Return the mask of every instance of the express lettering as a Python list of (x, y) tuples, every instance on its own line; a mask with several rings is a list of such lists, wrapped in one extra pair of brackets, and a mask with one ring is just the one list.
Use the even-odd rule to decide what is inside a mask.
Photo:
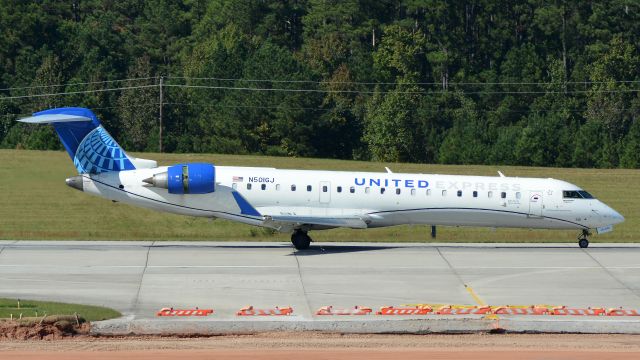
[(437, 181), (434, 186), (439, 189), (460, 190), (466, 190), (470, 189), (482, 191), (486, 189), (492, 191), (521, 191), (521, 184), (497, 183), (476, 183), (466, 182), (448, 181), (450, 182)]

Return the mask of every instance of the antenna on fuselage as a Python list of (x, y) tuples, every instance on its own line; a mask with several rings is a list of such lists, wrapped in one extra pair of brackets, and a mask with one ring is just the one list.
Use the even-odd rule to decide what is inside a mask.
[(497, 171), (500, 177), (505, 177), (505, 176), (501, 171)]
[(385, 168), (388, 174), (389, 172), (390, 174), (393, 173), (388, 167), (385, 167)]

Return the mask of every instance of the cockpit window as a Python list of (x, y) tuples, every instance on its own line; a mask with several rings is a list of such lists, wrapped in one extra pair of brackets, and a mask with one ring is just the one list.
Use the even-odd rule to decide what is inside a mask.
[(584, 198), (587, 199), (594, 199), (594, 197), (589, 193), (583, 190), (577, 192)]
[(563, 198), (576, 199), (580, 199), (583, 197), (577, 192), (579, 191), (563, 191)]
[(574, 191), (565, 191), (567, 190), (563, 191), (563, 198), (568, 199), (583, 199), (581, 198), (588, 199), (595, 199), (592, 195), (587, 192), (582, 190)]

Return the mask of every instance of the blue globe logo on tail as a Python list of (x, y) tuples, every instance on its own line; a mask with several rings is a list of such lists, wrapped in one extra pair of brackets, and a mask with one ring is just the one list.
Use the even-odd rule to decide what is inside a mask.
[(86, 135), (76, 150), (73, 160), (76, 167), (79, 173), (98, 173), (114, 171), (131, 170), (135, 168), (124, 151), (102, 126), (99, 126)]

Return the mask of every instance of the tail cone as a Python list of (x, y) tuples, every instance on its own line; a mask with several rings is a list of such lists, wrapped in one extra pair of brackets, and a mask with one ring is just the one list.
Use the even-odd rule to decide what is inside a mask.
[(65, 180), (66, 184), (67, 185), (75, 189), (82, 191), (84, 191), (83, 186), (83, 176), (78, 176), (70, 177)]

